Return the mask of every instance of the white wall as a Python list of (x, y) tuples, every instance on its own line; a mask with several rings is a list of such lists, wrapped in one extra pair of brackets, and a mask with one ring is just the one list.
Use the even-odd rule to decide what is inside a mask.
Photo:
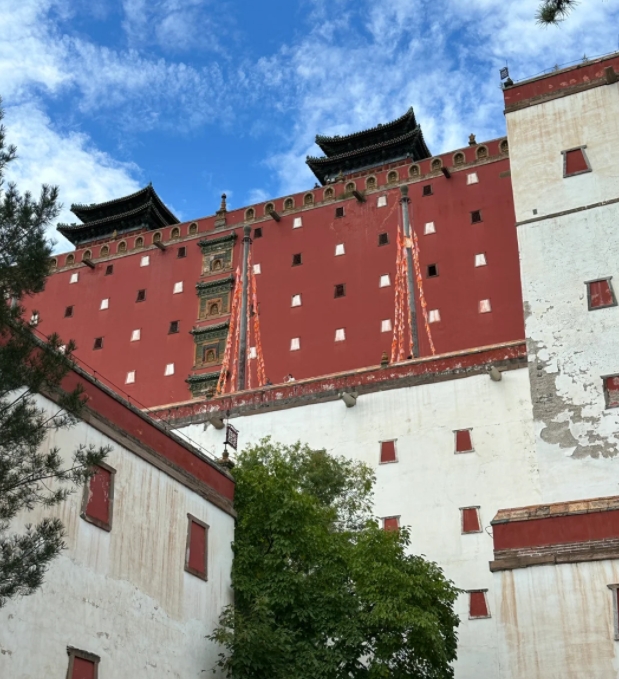
[[(116, 470), (114, 494), (113, 527), (109, 533), (80, 518), (82, 492), (75, 493), (55, 512), (34, 511), (22, 517), (17, 526), (36, 521), (42, 514), (59, 516), (66, 526), (68, 549), (52, 563), (41, 589), (31, 596), (13, 600), (0, 610), (0, 677), (65, 679), (68, 665), (67, 645), (101, 655), (99, 676), (132, 679), (143, 677), (206, 677), (216, 661), (218, 651), (204, 638), (215, 626), (222, 607), (230, 601), (230, 575), (234, 519), (83, 422), (73, 428), (50, 437), (48, 444), (70, 454), (78, 443), (114, 446), (106, 462)], [(209, 524), (208, 582), (204, 581), (184, 571), (188, 512)]]
[[(595, 88), (509, 113), (506, 117), (509, 143), (511, 176), (517, 222), (571, 209), (584, 205), (619, 197), (617, 174), (617, 150), (619, 142), (619, 83)], [(563, 179), (563, 151), (585, 144), (587, 153), (593, 172)]]
[[(240, 432), (240, 446), (246, 446), (270, 434), (275, 441), (290, 443), (300, 440), (316, 447), (324, 447), (333, 453), (365, 461), (376, 470), (377, 481), (375, 503), (377, 517), (401, 515), (401, 523), (412, 527), (412, 550), (438, 562), (455, 584), (464, 589), (492, 589), (492, 576), (488, 565), (493, 556), (492, 536), (486, 531), (477, 534), (461, 535), (459, 507), (479, 505), (483, 527), (487, 527), (499, 508), (540, 502), (537, 465), (535, 460), (528, 373), (526, 368), (505, 373), (501, 382), (493, 382), (486, 375), (359, 396), (356, 407), (349, 408), (341, 401), (306, 406), (236, 418), (233, 422)], [(459, 654), (456, 675), (458, 679), (475, 679), (499, 676), (498, 645), (496, 635), (497, 611), (491, 611), (494, 618), (468, 621), (468, 597), (460, 596), (456, 609), (461, 618)], [(209, 449), (223, 450), (224, 432), (200, 424), (184, 428), (189, 436)], [(471, 428), (475, 453), (454, 455), (454, 429)], [(398, 463), (379, 465), (379, 441), (396, 438)]]
[[(594, 203), (619, 199), (619, 173), (616, 156), (619, 145), (619, 84), (601, 86), (507, 114), (516, 219), (521, 221), (584, 207), (579, 211), (518, 226), (526, 333), (530, 363), (532, 395), (543, 496), (550, 501), (616, 494), (619, 488), (608, 483), (608, 479), (617, 477), (619, 448), (619, 409), (605, 409), (602, 375), (619, 373), (619, 306), (588, 311), (586, 281), (612, 276), (615, 290), (619, 294), (619, 202), (590, 208)], [(561, 151), (585, 144), (592, 172), (564, 179)]]
[(495, 608), (500, 609), (504, 624), (499, 629), (499, 642), (502, 659), (500, 675), (502, 679), (607, 679), (619, 677), (618, 642), (614, 641), (613, 606), (613, 593), (607, 585), (619, 583), (619, 561), (604, 560), (586, 563), (539, 566), (495, 573)]

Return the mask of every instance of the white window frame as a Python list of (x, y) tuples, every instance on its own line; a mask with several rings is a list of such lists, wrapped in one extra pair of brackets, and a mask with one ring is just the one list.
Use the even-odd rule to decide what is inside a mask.
[(149, 255), (145, 255), (141, 257), (140, 262), (140, 267), (145, 267), (150, 265), (150, 257)]
[(391, 283), (390, 274), (383, 274), (380, 276), (379, 283), (379, 287), (381, 288), (390, 287)]
[(183, 292), (183, 281), (179, 281), (179, 282), (174, 283), (173, 292), (173, 294), (179, 294)]

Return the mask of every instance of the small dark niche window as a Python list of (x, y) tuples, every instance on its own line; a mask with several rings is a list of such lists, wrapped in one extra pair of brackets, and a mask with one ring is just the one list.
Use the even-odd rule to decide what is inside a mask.
[(343, 284), (336, 284), (334, 287), (334, 296), (335, 298), (344, 297), (345, 295), (345, 285)]
[(297, 266), (302, 264), (302, 254), (300, 253), (296, 253), (298, 254), (293, 254), (292, 259), (292, 266)]
[(144, 289), (140, 289), (142, 290), (138, 290), (137, 295), (136, 302), (140, 302), (145, 301), (146, 297), (146, 290)]
[(335, 217), (338, 218), (344, 217), (344, 207), (342, 206), (340, 206), (335, 208)]
[(179, 333), (179, 322), (180, 321), (176, 320), (170, 322), (169, 330), (169, 334)]
[(65, 308), (65, 312), (64, 316), (68, 318), (73, 316), (73, 312), (74, 308), (73, 306), (68, 306)]
[(187, 254), (187, 251), (186, 246), (182, 246), (178, 248), (177, 253), (177, 258), (185, 258)]
[(106, 276), (111, 275), (113, 274), (114, 266), (115, 265), (110, 264), (106, 266), (105, 273)]
[(428, 278), (433, 277), (437, 277), (438, 275), (438, 268), (437, 264), (429, 264), (427, 268), (427, 276)]
[(384, 232), (385, 233), (380, 233), (378, 237), (378, 245), (380, 246), (385, 245), (389, 243), (389, 240), (388, 233)]
[(432, 185), (428, 184), (430, 185), (424, 185), (422, 191), (422, 196), (428, 196), (433, 195), (433, 189)]
[(95, 337), (93, 348), (94, 350), (98, 350), (103, 348), (103, 337), (97, 337), (96, 339)]
[(261, 238), (262, 236), (262, 228), (260, 227), (254, 229), (254, 238)]
[(471, 215), (471, 223), (478, 223), (482, 222), (482, 218), (481, 211), (479, 210), (475, 210), (470, 213)]

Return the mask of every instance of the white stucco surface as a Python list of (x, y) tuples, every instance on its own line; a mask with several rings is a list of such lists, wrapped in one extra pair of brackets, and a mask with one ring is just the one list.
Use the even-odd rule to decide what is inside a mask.
[[(65, 523), (67, 549), (52, 563), (41, 589), (31, 596), (13, 600), (0, 610), (0, 677), (10, 679), (65, 678), (68, 664), (67, 645), (100, 655), (99, 676), (126, 679), (153, 677), (185, 678), (207, 676), (216, 661), (218, 651), (204, 637), (214, 629), (222, 607), (231, 601), (230, 576), (234, 522), (232, 517), (83, 422), (73, 428), (51, 436), (46, 445), (58, 445), (66, 456), (80, 443), (114, 446), (106, 462), (116, 470), (112, 529), (109, 533), (80, 518), (82, 492), (77, 492), (55, 511), (34, 511), (20, 517), (15, 526), (36, 522), (42, 515), (56, 515)], [(208, 524), (208, 582), (184, 571), (188, 512)]]
[[(439, 563), (461, 589), (493, 589), (488, 563), (493, 557), (493, 544), (489, 524), (499, 507), (538, 503), (541, 499), (535, 458), (528, 373), (525, 368), (504, 373), (501, 382), (492, 382), (488, 376), (478, 376), (433, 384), (380, 392), (360, 396), (355, 407), (349, 408), (341, 401), (292, 408), (233, 419), (233, 423), (240, 430), (240, 446), (252, 444), (269, 435), (276, 441), (292, 443), (298, 440), (369, 464), (376, 472), (375, 510), (378, 517), (399, 515), (401, 524), (411, 526), (413, 551)], [(489, 596), (492, 618), (468, 621), (468, 596), (461, 595), (456, 609), (461, 618), (459, 654), (456, 672), (457, 679), (475, 679), (499, 676), (496, 610), (492, 611), (493, 601)], [(185, 432), (208, 449), (219, 451), (223, 449), (224, 431), (200, 424), (184, 428)], [(460, 508), (479, 505), (483, 532), (461, 535)], [(454, 454), (454, 430), (472, 428), (473, 453)], [(379, 464), (380, 441), (396, 439), (397, 463)]]

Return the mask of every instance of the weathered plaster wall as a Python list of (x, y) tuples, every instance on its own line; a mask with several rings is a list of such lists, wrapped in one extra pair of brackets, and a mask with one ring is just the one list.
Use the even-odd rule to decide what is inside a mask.
[[(518, 225), (526, 332), (529, 352), (532, 398), (544, 499), (551, 501), (613, 494), (617, 488), (609, 488), (607, 475), (616, 476), (619, 438), (619, 410), (605, 408), (602, 376), (619, 372), (619, 307), (588, 311), (586, 281), (611, 276), (616, 290), (619, 283), (619, 242), (615, 233), (619, 210), (619, 185), (617, 181), (616, 152), (619, 142), (619, 84), (600, 86), (507, 114), (513, 186), (517, 221), (535, 220), (548, 215), (556, 216)], [(593, 171), (564, 179), (562, 150), (584, 145)]]
[[(100, 655), (100, 676), (133, 679), (149, 676), (164, 677), (197, 677), (213, 668), (218, 651), (204, 638), (214, 627), (222, 607), (230, 601), (231, 542), (235, 523), (232, 517), (82, 422), (72, 429), (52, 435), (45, 445), (60, 447), (66, 457), (78, 443), (101, 445), (112, 444), (114, 448), (107, 461), (116, 470), (112, 529), (109, 533), (80, 518), (81, 489), (53, 513), (65, 522), (67, 550), (53, 562), (42, 588), (34, 595), (9, 602), (0, 612), (0, 676), (14, 679), (25, 679), (36, 676), (65, 679), (68, 660), (65, 648), (69, 645)], [(188, 512), (209, 524), (208, 582), (202, 580), (184, 571)], [(37, 520), (44, 513), (37, 510), (20, 518), (15, 527)]]
[[(598, 87), (509, 113), (506, 117), (510, 150), (511, 178), (517, 222), (560, 212), (619, 197), (617, 174), (616, 149), (619, 142), (619, 83)], [(586, 153), (592, 167), (592, 172), (563, 179), (563, 150), (586, 145)], [(581, 213), (581, 221), (586, 218)]]
[[(362, 460), (375, 468), (377, 479), (375, 505), (377, 517), (400, 515), (402, 524), (412, 527), (412, 549), (439, 563), (458, 586), (464, 589), (492, 589), (492, 576), (487, 565), (494, 555), (491, 535), (485, 530), (499, 507), (539, 502), (538, 472), (533, 452), (534, 447), (527, 369), (504, 372), (502, 382), (492, 382), (487, 375), (369, 394), (360, 396), (355, 407), (348, 409), (341, 400), (236, 418), (232, 421), (240, 431), (240, 446), (246, 446), (269, 434), (277, 441), (291, 443), (300, 440), (338, 454)], [(459, 657), (456, 675), (458, 679), (499, 676), (498, 644), (496, 635), (497, 613), (490, 599), (492, 618), (468, 621), (468, 597), (464, 595), (458, 599), (457, 610), (461, 617)], [(182, 429), (208, 449), (219, 451), (223, 449), (224, 432), (200, 423)], [(465, 535), (461, 534), (460, 508), (479, 505), (483, 532)], [(454, 454), (454, 429), (471, 428), (475, 453)], [(379, 465), (379, 441), (396, 439), (397, 463)]]
[(559, 677), (563, 679), (606, 679), (619, 676), (618, 643), (614, 641), (613, 594), (607, 585), (619, 583), (619, 561), (601, 561), (527, 568), (497, 573), (493, 592), (495, 607), (503, 622), (498, 631), (501, 659), (500, 678), (505, 679), (545, 679)]

